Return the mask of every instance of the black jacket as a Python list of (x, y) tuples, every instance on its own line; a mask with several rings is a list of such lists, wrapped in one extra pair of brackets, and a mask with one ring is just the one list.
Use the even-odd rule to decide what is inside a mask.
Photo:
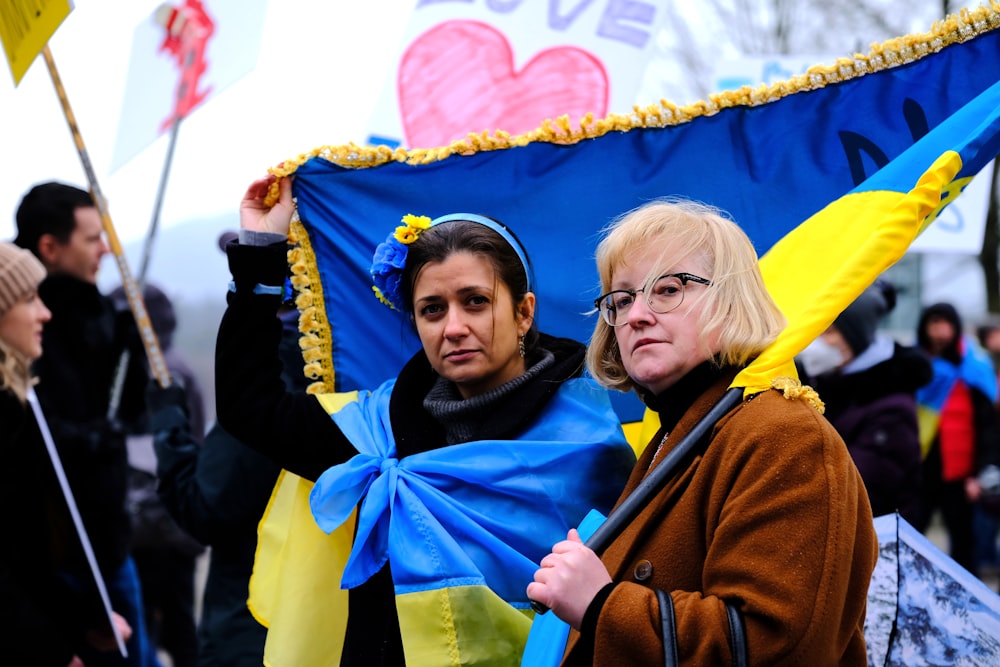
[[(236, 291), (229, 294), (229, 306), (223, 318), (216, 347), (216, 391), (218, 419), (229, 432), (294, 473), (312, 481), (329, 468), (351, 458), (357, 451), (316, 399), (308, 395), (287, 393), (280, 378), (282, 366), (277, 354), (282, 328), (275, 315), (281, 297), (253, 294), (254, 285), (283, 285), (286, 266), (286, 248), (283, 244), (261, 247), (232, 245), (227, 248)], [(389, 564), (364, 584), (350, 590), (348, 624), (341, 665), (403, 665), (404, 661)], [(580, 342), (541, 335), (539, 346), (555, 354), (555, 363), (507, 398), (480, 427), (496, 438), (514, 437), (539, 414), (564, 381), (582, 374), (585, 348)], [(390, 417), (399, 458), (445, 446), (444, 428), (423, 408), (423, 400), (437, 378), (422, 350), (402, 368), (390, 399)]]
[[(144, 395), (147, 378), (144, 352), (130, 311), (117, 312), (110, 299), (100, 294), (96, 286), (66, 275), (52, 274), (39, 286), (39, 295), (53, 314), (43, 333), (44, 354), (35, 365), (39, 381), (36, 390), (101, 569), (107, 574), (120, 567), (127, 555), (130, 531), (126, 502), (127, 458), (125, 431), (127, 425), (145, 419)], [(115, 370), (124, 349), (130, 349), (131, 359), (117, 419), (108, 419), (108, 407)], [(85, 563), (77, 562), (73, 568), (78, 574), (89, 576)]]
[[(211, 546), (209, 568), (202, 600), (202, 614), (198, 629), (199, 666), (204, 667), (256, 667), (261, 665), (267, 629), (257, 623), (247, 607), (248, 585), (252, 573), (257, 543), (257, 527), (269, 500), (281, 469), (275, 462), (241, 442), (215, 423), (200, 447), (191, 433), (192, 420), (184, 412), (191, 399), (175, 385), (165, 390), (151, 383), (149, 399), (157, 460), (158, 494), (179, 525), (203, 544)], [(280, 351), (287, 372), (283, 382), (290, 388), (304, 390), (307, 383), (303, 373), (296, 312), (286, 325)]]
[(32, 667), (65, 667), (82, 643), (84, 628), (103, 625), (103, 611), (95, 586), (90, 596), (73, 592), (57, 574), (69, 558), (82, 558), (82, 550), (39, 429), (29, 406), (23, 405), (8, 391), (0, 391), (0, 447), (7, 472), (0, 488), (0, 505), (4, 512), (4, 531), (7, 536), (6, 546), (0, 553), (0, 638), (4, 664)]
[(821, 375), (810, 381), (826, 405), (825, 415), (843, 438), (865, 483), (875, 517), (898, 510), (907, 521), (914, 522), (920, 489), (922, 461), (918, 430), (916, 390), (930, 382), (933, 373), (930, 359), (921, 350), (895, 344), (890, 358), (862, 371), (848, 374), (833, 372)]

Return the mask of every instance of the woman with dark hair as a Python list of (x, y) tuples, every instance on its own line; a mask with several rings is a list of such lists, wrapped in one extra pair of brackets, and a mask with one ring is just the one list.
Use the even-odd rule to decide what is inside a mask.
[[(58, 572), (69, 551), (81, 549), (67, 507), (34, 414), (26, 402), (34, 380), (29, 365), (42, 355), (41, 332), (52, 315), (36, 292), (46, 273), (42, 264), (28, 251), (4, 242), (0, 246), (0, 425), (0, 446), (8, 473), (0, 487), (0, 504), (6, 511), (4, 529), (12, 541), (0, 553), (0, 639), (4, 664), (32, 667), (80, 667), (84, 664), (76, 654), (87, 644), (104, 651), (117, 648), (110, 631), (93, 631), (107, 624), (95, 587), (92, 599), (72, 588)], [(114, 619), (126, 641), (131, 632), (124, 620), (115, 614)]]
[[(234, 279), (217, 346), (217, 409), (221, 424), (236, 437), (272, 457), (286, 469), (316, 483), (309, 501), (316, 524), (328, 533), (342, 528), (355, 511), (358, 517), (340, 587), (349, 589), (346, 629), (329, 618), (331, 633), (340, 634), (341, 665), (517, 663), (531, 622), (524, 586), (551, 541), (579, 522), (590, 508), (609, 509), (635, 459), (605, 392), (583, 375), (585, 346), (537, 331), (529, 261), (517, 238), (503, 225), (485, 216), (463, 213), (431, 219), (409, 215), (375, 252), (372, 270), (377, 298), (410, 318), (422, 346), (395, 378), (332, 411), (328, 397), (288, 393), (279, 377), (280, 322), (275, 318), (287, 269), (287, 238), (293, 207), (289, 180), (280, 181), (280, 197), (272, 208), (264, 204), (273, 176), (252, 183), (241, 204), (241, 235), (227, 250)], [(371, 296), (339, 295), (342, 304)], [(476, 610), (468, 615), (459, 611), (463, 602)]]

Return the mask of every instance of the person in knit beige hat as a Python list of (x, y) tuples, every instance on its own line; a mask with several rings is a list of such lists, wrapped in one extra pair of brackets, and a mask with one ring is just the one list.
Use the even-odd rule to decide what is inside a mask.
[[(129, 553), (131, 520), (127, 498), (128, 455), (126, 439), (129, 429), (138, 428), (145, 416), (144, 391), (149, 378), (141, 338), (130, 312), (120, 313), (96, 284), (101, 261), (108, 251), (101, 215), (90, 192), (69, 184), (51, 181), (33, 185), (22, 197), (14, 215), (17, 232), (13, 243), (35, 254), (49, 273), (39, 286), (39, 294), (53, 315), (43, 331), (44, 353), (31, 367), (39, 382), (34, 389), (62, 463), (107, 590), (111, 606), (125, 617), (134, 631), (126, 645), (128, 658), (111, 658), (84, 646), (80, 658), (90, 667), (113, 665), (125, 667), (157, 667), (158, 662), (143, 621), (141, 588)], [(72, 552), (61, 568), (68, 583), (81, 588), (91, 586), (90, 564), (80, 551)], [(117, 369), (125, 351), (130, 355), (120, 392), (116, 387)]]
[[(86, 595), (69, 589), (58, 571), (61, 555), (76, 538), (35, 418), (25, 402), (32, 379), (29, 365), (42, 355), (42, 328), (52, 317), (37, 291), (47, 273), (42, 263), (29, 251), (9, 243), (0, 243), (0, 425), (0, 450), (10, 474), (0, 489), (0, 507), (18, 507), (5, 527), (19, 547), (0, 552), (0, 599), (10, 611), (13, 622), (0, 624), (0, 645), (5, 646), (5, 664), (39, 664), (78, 667), (84, 664), (77, 655), (85, 645), (102, 651), (113, 651), (116, 645), (105, 617), (87, 602)], [(131, 628), (121, 615), (112, 612), (112, 620), (123, 639), (131, 636)]]
[(0, 390), (12, 391), (23, 404), (29, 382), (29, 363), (41, 355), (41, 333), (43, 325), (51, 318), (51, 314), (37, 294), (38, 286), (47, 274), (44, 266), (31, 252), (9, 243), (0, 243)]

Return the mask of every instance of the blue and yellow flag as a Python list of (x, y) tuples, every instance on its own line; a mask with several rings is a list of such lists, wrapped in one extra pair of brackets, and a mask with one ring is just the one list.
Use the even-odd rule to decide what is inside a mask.
[(955, 388), (956, 384), (960, 382), (983, 393), (991, 402), (996, 403), (998, 392), (997, 378), (992, 362), (987, 353), (973, 337), (963, 334), (961, 344), (961, 359), (958, 365), (952, 363), (939, 356), (935, 356), (932, 360), (934, 372), (930, 383), (920, 388), (917, 392), (919, 436), (922, 456), (926, 458), (938, 432), (943, 408)]
[(833, 202), (788, 233), (761, 258), (760, 265), (768, 289), (790, 323), (775, 342), (734, 380), (733, 386), (759, 390), (767, 387), (772, 377), (793, 372), (786, 368), (791, 359), (832, 323), (836, 316), (884, 271), (902, 256), (911, 242), (972, 179), (976, 173), (1000, 154), (1000, 80), (962, 107), (858, 187)]
[(344, 434), (359, 451), (353, 458), (324, 472), (314, 485), (284, 472), (260, 525), (257, 556), (250, 588), (250, 607), (257, 619), (269, 628), (263, 662), (270, 667), (302, 667), (339, 664), (348, 613), (344, 590), (360, 586), (389, 562), (406, 665), (517, 665), (532, 622), (526, 590), (541, 557), (592, 509), (610, 510), (636, 461), (605, 392), (591, 379), (577, 378), (564, 382), (539, 415), (515, 440), (476, 440), (398, 458), (388, 411), (394, 380), (372, 391), (317, 396)]
[[(407, 322), (375, 300), (369, 271), (373, 250), (406, 214), (437, 216), (453, 212), (483, 213), (499, 219), (514, 230), (530, 254), (537, 279), (538, 325), (548, 333), (587, 341), (593, 328), (592, 302), (599, 288), (593, 256), (600, 230), (619, 215), (651, 199), (671, 195), (693, 198), (726, 210), (746, 230), (762, 257), (805, 220), (825, 227), (822, 246), (796, 250), (803, 265), (817, 269), (816, 259), (863, 236), (865, 215), (880, 215), (878, 208), (858, 212), (856, 204), (875, 195), (852, 194), (855, 207), (843, 217), (828, 206), (864, 185), (866, 179), (1000, 79), (1000, 10), (983, 8), (937, 23), (931, 32), (890, 40), (863, 54), (814, 68), (786, 82), (713, 95), (708, 101), (684, 107), (663, 103), (624, 116), (590, 119), (577, 128), (556, 120), (527, 135), (481, 134), (442, 148), (409, 150), (354, 146), (322, 147), (283, 163), (274, 173), (295, 175), (294, 192), (301, 222), (296, 284), (302, 288), (308, 369), (323, 392), (369, 388), (394, 375), (419, 345)], [(907, 193), (930, 165), (914, 159), (887, 188)], [(640, 419), (644, 407), (632, 396), (616, 395), (616, 408), (624, 422)], [(828, 305), (834, 314), (852, 298), (847, 289)], [(837, 235), (850, 221), (852, 234)], [(954, 196), (962, 183), (954, 182), (948, 192)], [(964, 167), (961, 179), (975, 172)]]
[[(373, 250), (406, 213), (434, 217), (453, 212), (482, 213), (500, 219), (514, 230), (532, 258), (537, 286), (539, 328), (551, 334), (587, 340), (593, 328), (592, 302), (599, 288), (593, 256), (600, 230), (617, 216), (649, 200), (674, 195), (703, 201), (730, 212), (755, 243), (769, 290), (790, 322), (787, 332), (737, 380), (747, 391), (767, 387), (777, 375), (794, 375), (790, 360), (877, 276), (904, 254), (911, 241), (981, 168), (1000, 152), (1000, 10), (983, 8), (937, 24), (931, 32), (889, 41), (862, 55), (815, 68), (783, 84), (720, 94), (688, 108), (664, 103), (624, 116), (585, 120), (579, 128), (556, 120), (527, 135), (484, 134), (438, 149), (397, 150), (349, 146), (319, 148), (271, 170), (278, 175), (293, 175), (299, 220), (292, 227), (298, 246), (290, 255), (300, 310), (306, 372), (316, 380), (312, 390), (321, 394), (374, 387), (394, 376), (419, 346), (409, 324), (374, 298), (369, 271)], [(644, 409), (634, 398), (619, 395), (616, 408), (623, 421), (639, 421)], [(312, 578), (325, 567), (320, 548), (304, 554), (308, 569), (299, 569), (292, 579)], [(304, 513), (299, 517), (321, 542), (324, 535)], [(294, 607), (308, 601), (301, 597), (267, 603)], [(279, 515), (280, 492), (268, 515)], [(304, 548), (287, 539), (278, 549)], [(279, 592), (288, 582), (271, 582), (270, 590)], [(306, 492), (293, 489), (300, 508)]]

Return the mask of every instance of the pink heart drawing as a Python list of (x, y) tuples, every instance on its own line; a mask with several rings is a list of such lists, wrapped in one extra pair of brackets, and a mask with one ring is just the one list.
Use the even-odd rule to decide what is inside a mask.
[(521, 134), (537, 128), (544, 119), (567, 115), (574, 124), (589, 111), (599, 118), (606, 115), (609, 95), (609, 80), (602, 61), (582, 48), (566, 46), (547, 49), (536, 54), (518, 73), (514, 71), (513, 52), (506, 37), (492, 26), (481, 22), (456, 20), (441, 23), (421, 34), (408, 48), (401, 59), (397, 78), (399, 106), (407, 145), (412, 148), (441, 146), (463, 138), (470, 132), (503, 130), (512, 134)]

